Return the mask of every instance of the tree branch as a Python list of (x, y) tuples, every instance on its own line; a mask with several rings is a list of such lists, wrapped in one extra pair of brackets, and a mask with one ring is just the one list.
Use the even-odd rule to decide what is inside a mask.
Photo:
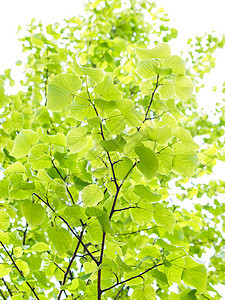
[(2, 291), (0, 289), (0, 293), (1, 295), (3, 300), (7, 300), (7, 299), (4, 295)]
[[(22, 271), (20, 270), (12, 256), (7, 249), (4, 244), (0, 241), (0, 243), (7, 254), (12, 262), (14, 266), (17, 270), (21, 276), (25, 278)], [(25, 281), (27, 285), (30, 289), (36, 298), (36, 299), (40, 300), (40, 299), (36, 293), (35, 290), (35, 288), (31, 286), (29, 282), (25, 279)]]
[(57, 167), (56, 166), (54, 162), (54, 160), (52, 160), (52, 162), (53, 166), (59, 175), (66, 185), (66, 189), (70, 197), (73, 204), (75, 204), (73, 197), (70, 191), (68, 185), (67, 187), (68, 184), (64, 178), (63, 177), (61, 173)]
[(13, 296), (11, 291), (9, 287), (8, 286), (8, 285), (4, 279), (3, 277), (2, 280), (11, 297)]
[(159, 263), (161, 264), (157, 264), (150, 268), (149, 268), (143, 272), (138, 275), (134, 276), (130, 278), (117, 283), (108, 288), (102, 290), (102, 294), (103, 293), (117, 286), (127, 282), (133, 279), (140, 277), (151, 270), (161, 265), (163, 265), (163, 263)]
[[(71, 227), (69, 224), (62, 216), (58, 215), (57, 215), (66, 225), (68, 228), (73, 234), (80, 242), (88, 254), (97, 265), (98, 265), (98, 261), (97, 260), (91, 253), (85, 245), (80, 238), (76, 233)], [(47, 202), (42, 199), (38, 194), (34, 193), (32, 194), (35, 195), (37, 197), (47, 206), (55, 213), (56, 213), (55, 209), (51, 207), (51, 205)]]
[[(65, 285), (67, 278), (67, 277), (69, 273), (73, 262), (76, 257), (79, 247), (80, 246), (83, 235), (85, 228), (86, 227), (83, 227), (79, 238), (80, 238), (77, 245), (73, 255), (68, 265), (66, 272), (65, 272), (63, 280), (62, 285)], [(61, 297), (63, 290), (61, 290), (59, 294), (57, 299), (59, 300)]]
[(129, 206), (131, 207), (127, 207), (119, 209), (115, 209), (114, 212), (118, 211), (122, 211), (134, 208), (141, 208), (137, 206)]
[(123, 290), (125, 285), (123, 285), (116, 295), (114, 299), (115, 300), (119, 297), (119, 295), (122, 291)]
[(23, 233), (23, 245), (25, 245), (26, 241), (26, 236), (28, 229), (28, 223), (26, 223), (25, 231)]
[[(156, 84), (151, 96), (151, 97), (148, 107), (146, 111), (144, 120), (142, 122), (144, 125), (145, 121), (149, 118), (147, 117), (151, 107), (152, 103), (153, 102), (156, 91), (159, 85), (159, 75), (157, 75)], [(141, 126), (137, 128), (138, 132), (140, 130), (142, 126)]]

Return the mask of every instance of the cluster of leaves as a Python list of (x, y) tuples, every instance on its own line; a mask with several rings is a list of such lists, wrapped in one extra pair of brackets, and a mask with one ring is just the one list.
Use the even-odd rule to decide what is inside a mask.
[[(222, 131), (220, 143), (216, 140), (216, 133), (207, 129), (207, 118), (201, 122), (196, 111), (185, 120), (185, 112), (196, 105), (193, 95), (193, 85), (181, 57), (171, 54), (167, 41), (176, 37), (176, 30), (166, 27), (167, 16), (151, 2), (129, 0), (130, 8), (122, 8), (122, 1), (90, 1), (86, 6), (88, 18), (76, 17), (67, 20), (64, 28), (57, 24), (49, 25), (45, 28), (33, 20), (28, 27), (28, 36), (22, 38), (23, 50), (28, 52), (25, 68), (26, 78), (21, 83), (27, 90), (10, 96), (4, 92), (4, 81), (0, 80), (0, 102), (2, 114), (0, 133), (0, 161), (4, 170), (4, 177), (0, 182), (0, 232), (1, 256), (0, 273), (2, 289), (0, 293), (3, 299), (62, 299), (156, 299), (212, 299), (209, 292), (215, 291), (214, 299), (221, 298), (213, 286), (223, 280), (222, 255), (223, 237), (218, 228), (218, 216), (224, 209), (216, 199), (217, 193), (223, 193), (225, 184), (212, 181), (207, 186), (198, 183), (188, 189), (185, 185), (189, 178), (211, 171), (217, 159), (225, 159), (221, 151), (214, 156), (214, 149), (222, 148)], [(211, 266), (219, 272), (218, 277), (211, 271), (208, 278), (205, 266), (192, 258), (200, 257), (212, 246), (219, 255), (211, 259)], [(207, 203), (203, 206), (196, 204), (193, 209), (187, 210), (181, 205), (184, 199), (200, 198), (206, 194), (211, 198), (216, 209)], [(193, 139), (197, 127), (199, 136), (211, 133), (210, 147), (199, 150), (200, 164), (196, 151), (200, 148)], [(177, 205), (173, 203), (170, 186), (172, 179), (182, 191), (175, 196)], [(150, 33), (156, 44), (146, 49), (150, 42)], [(9, 71), (1, 78), (12, 80)], [(145, 19), (147, 14), (153, 23), (147, 23)], [(169, 288), (173, 285), (178, 287), (173, 291)]]

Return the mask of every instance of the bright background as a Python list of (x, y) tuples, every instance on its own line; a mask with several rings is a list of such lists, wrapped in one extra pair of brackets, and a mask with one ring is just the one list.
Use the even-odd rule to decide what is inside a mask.
[[(55, 22), (59, 22), (66, 18), (72, 17), (76, 14), (82, 14), (85, 0), (65, 0), (61, 1), (57, 0), (7, 0), (2, 3), (0, 13), (0, 75), (6, 68), (13, 68), (16, 61), (22, 57), (20, 44), (17, 40), (16, 33), (18, 25), (24, 26), (30, 22), (31, 18), (35, 18), (42, 21), (45, 25)], [(154, 0), (158, 6), (162, 6), (171, 19), (170, 25), (178, 30), (178, 38), (170, 43), (173, 54), (178, 54), (182, 51), (185, 51), (186, 42), (189, 38), (193, 38), (197, 35), (202, 35), (206, 32), (216, 31), (221, 34), (225, 33), (225, 19), (224, 15), (225, 7), (225, 0), (190, 0), (186, 1), (178, 0)], [(201, 107), (208, 108), (209, 111), (213, 109), (217, 100), (223, 96), (219, 92), (212, 92), (212, 87), (216, 85), (220, 86), (225, 80), (224, 70), (225, 66), (225, 49), (218, 49), (216, 54), (217, 60), (217, 67), (208, 75), (206, 75), (205, 82), (206, 88), (202, 89), (198, 97), (198, 102)]]
[[(65, 0), (61, 1), (57, 0), (5, 0), (1, 6), (0, 15), (0, 75), (7, 68), (15, 69), (15, 62), (25, 56), (21, 53), (21, 46), (16, 35), (18, 25), (24, 26), (30, 23), (31, 18), (35, 18), (42, 21), (46, 25), (55, 22), (62, 22), (64, 18), (68, 18), (78, 14), (82, 14), (84, 7), (85, 0)], [(225, 7), (225, 0), (190, 0), (186, 1), (180, 0), (155, 0), (157, 5), (163, 7), (165, 11), (169, 16), (171, 20), (170, 25), (178, 30), (178, 38), (170, 41), (170, 46), (173, 54), (179, 54), (187, 48), (186, 43), (189, 38), (193, 38), (197, 35), (200, 36), (207, 32), (215, 31), (221, 34), (225, 33), (225, 19), (224, 15)], [(208, 112), (215, 110), (214, 106), (217, 101), (223, 99), (224, 94), (221, 93), (221, 87), (225, 79), (225, 48), (223, 49), (218, 49), (216, 53), (216, 68), (212, 70), (210, 74), (205, 74), (204, 82), (206, 87), (199, 92), (198, 97), (198, 105), (203, 108)], [(221, 179), (225, 181), (225, 171), (221, 173), (221, 164), (215, 168), (214, 179)], [(14, 79), (20, 81), (22, 75), (17, 70), (17, 73), (12, 73)], [(218, 86), (217, 92), (213, 92), (213, 86)]]

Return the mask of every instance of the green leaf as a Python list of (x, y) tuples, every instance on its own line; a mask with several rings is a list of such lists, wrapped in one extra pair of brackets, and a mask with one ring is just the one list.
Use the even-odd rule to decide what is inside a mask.
[(132, 270), (132, 268), (123, 261), (119, 255), (116, 256), (116, 261), (115, 259), (116, 264), (126, 272), (131, 272)]
[(166, 101), (166, 105), (168, 108), (170, 112), (174, 117), (178, 119), (178, 120), (182, 118), (182, 116), (181, 114), (178, 110), (176, 106), (175, 101), (174, 99), (170, 99)]
[(157, 67), (157, 63), (153, 60), (151, 59), (147, 59), (149, 60), (142, 60), (138, 62), (136, 72), (141, 78), (146, 79), (150, 79), (155, 76), (157, 75), (157, 71), (155, 67)]
[(188, 289), (184, 289), (186, 290), (183, 290), (180, 294), (179, 300), (197, 300), (197, 297), (195, 296), (196, 292), (195, 288), (194, 290), (192, 289), (193, 290)]
[(153, 85), (151, 81), (143, 81), (142, 83), (141, 81), (140, 88), (142, 95), (148, 95), (152, 93)]
[(173, 146), (175, 157), (174, 155), (173, 164), (173, 169), (179, 173), (186, 175), (187, 177), (191, 177), (193, 174), (197, 165), (198, 160), (198, 156), (195, 151), (191, 150), (190, 150), (186, 147), (180, 142), (179, 142), (173, 145)]
[(149, 131), (149, 136), (150, 140), (155, 141), (161, 145), (164, 145), (173, 135), (171, 127), (168, 125), (163, 125), (165, 126), (153, 128), (149, 127), (147, 127), (148, 133)]
[(139, 156), (140, 160), (140, 161), (137, 165), (138, 169), (143, 173), (148, 180), (152, 179), (157, 173), (159, 165), (158, 159), (157, 158), (154, 152), (150, 149), (146, 147), (140, 146), (138, 147), (136, 147), (135, 150), (136, 154)]
[(47, 101), (48, 107), (49, 109), (54, 112), (59, 112), (67, 108), (72, 101), (75, 94), (81, 87), (81, 83), (82, 83), (79, 77), (74, 74), (65, 74), (61, 73), (63, 74), (56, 75), (50, 82), (48, 86), (48, 92), (47, 96), (48, 102)]
[(116, 106), (119, 110), (123, 116), (124, 118), (124, 120), (128, 126), (133, 127), (138, 127), (140, 124), (140, 122), (138, 118), (137, 119), (137, 114), (135, 110), (134, 103), (132, 100), (126, 99), (121, 100), (123, 101), (118, 101), (116, 102)]
[(151, 49), (148, 49), (136, 48), (136, 54), (139, 59), (149, 59), (154, 58), (165, 59), (170, 57), (171, 55), (170, 49), (168, 44), (163, 42), (163, 43), (158, 44), (158, 45)]
[(105, 212), (100, 209), (93, 207), (87, 207), (85, 211), (85, 212), (87, 215), (88, 216), (92, 216), (97, 217), (97, 218), (99, 222), (103, 232), (111, 234), (114, 234), (114, 232), (111, 226), (110, 227), (109, 217)]
[(184, 75), (186, 70), (185, 67), (185, 63), (179, 56), (175, 55), (174, 55), (169, 58), (162, 61), (163, 65), (166, 68), (172, 68), (172, 73), (177, 75), (181, 74)]
[(140, 196), (143, 201), (150, 202), (156, 202), (160, 200), (161, 199), (161, 195), (156, 194), (151, 191), (150, 188), (143, 185), (135, 185), (133, 191), (139, 196)]
[(115, 101), (116, 100), (122, 99), (122, 94), (117, 87), (113, 82), (112, 77), (109, 75), (105, 75), (105, 79), (94, 88), (94, 92), (100, 97), (101, 97), (106, 100), (110, 101), (111, 100)]
[(6, 174), (24, 173), (25, 172), (25, 168), (23, 164), (20, 162), (16, 162), (8, 166), (6, 170), (3, 172)]
[(131, 300), (155, 300), (156, 296), (155, 290), (152, 286), (148, 285), (149, 286), (146, 286), (144, 290), (139, 288), (134, 289), (134, 290), (131, 296)]
[(7, 230), (10, 224), (10, 217), (5, 211), (1, 210), (0, 211), (0, 230)]
[(103, 199), (104, 195), (102, 191), (100, 191), (98, 185), (94, 184), (91, 184), (85, 187), (84, 188), (82, 192), (82, 199), (85, 207), (90, 206), (94, 206), (98, 204)]
[(196, 262), (192, 259), (190, 257), (186, 257), (185, 259), (186, 267), (183, 272), (182, 278), (183, 280), (187, 285), (195, 287), (200, 293), (201, 293), (206, 291), (207, 277), (207, 272), (205, 266)]
[(45, 244), (47, 243), (41, 242), (37, 242), (39, 243), (34, 244), (31, 248), (32, 251), (37, 252), (45, 252), (49, 250), (49, 245)]
[(80, 219), (85, 219), (84, 208), (78, 205), (74, 204), (75, 205), (67, 206), (67, 207), (62, 209), (62, 210), (57, 211), (57, 212), (60, 216), (64, 216), (69, 223), (73, 223)]
[(148, 208), (134, 208), (130, 209), (130, 212), (132, 220), (136, 223), (142, 225), (148, 225), (151, 221), (153, 217), (153, 209), (150, 203), (148, 206)]
[(175, 92), (178, 98), (179, 98), (182, 100), (186, 100), (190, 97), (192, 96), (193, 90), (193, 84), (190, 78), (186, 76), (182, 75), (178, 75), (175, 80)]
[(183, 144), (189, 148), (194, 149), (192, 150), (196, 150), (199, 149), (199, 145), (196, 143), (194, 141), (189, 131), (181, 127), (178, 127), (174, 132), (174, 136), (175, 136), (182, 141)]
[(121, 113), (119, 110), (114, 110), (108, 113), (107, 112), (106, 128), (108, 129), (111, 134), (116, 135), (120, 135), (124, 130), (126, 126), (123, 115)]
[(128, 174), (130, 175), (133, 167), (133, 163), (129, 158), (125, 157), (123, 157), (123, 158), (114, 164), (114, 169), (116, 178), (119, 180), (123, 180)]
[(76, 60), (75, 55), (73, 55), (73, 64), (74, 70), (77, 75), (86, 75), (88, 76), (97, 83), (99, 83), (103, 80), (104, 76), (104, 72), (99, 68), (83, 67), (78, 64)]
[(176, 220), (174, 215), (171, 211), (171, 210), (165, 207), (161, 204), (159, 203), (155, 203), (153, 206), (154, 210), (154, 214), (153, 212), (154, 218), (156, 223), (162, 225), (169, 233), (173, 233), (174, 225), (175, 227), (175, 222)]
[(175, 88), (174, 84), (171, 80), (167, 80), (167, 79), (163, 81), (162, 85), (159, 86), (158, 91), (160, 95), (160, 96), (163, 100), (171, 98), (175, 95)]
[(156, 258), (160, 258), (161, 254), (160, 255), (159, 247), (155, 245), (148, 245), (146, 246), (142, 249), (138, 255), (138, 258), (141, 260), (146, 257), (151, 257), (155, 259)]
[(6, 97), (4, 89), (4, 82), (1, 78), (0, 81), (0, 108), (1, 108), (9, 102), (9, 99)]
[(42, 224), (44, 222), (46, 215), (46, 211), (44, 207), (40, 204), (36, 203), (31, 203), (33, 202), (29, 200), (25, 200), (22, 204), (21, 209), (22, 207), (22, 212), (27, 221), (27, 222), (31, 227)]
[(118, 135), (115, 139), (109, 140), (105, 140), (101, 141), (101, 144), (105, 150), (109, 152), (114, 151), (116, 151), (120, 153), (123, 153), (124, 147), (126, 143), (126, 141), (123, 137), (119, 135), (119, 137)]
[(50, 241), (51, 241), (57, 252), (60, 256), (64, 254), (66, 252), (71, 249), (72, 241), (72, 237), (70, 233), (65, 229), (61, 227), (50, 227), (48, 228), (47, 229), (47, 233)]
[(76, 153), (81, 151), (82, 150), (87, 146), (88, 142), (86, 135), (87, 131), (88, 130), (84, 127), (79, 127), (70, 130), (67, 135), (67, 146), (69, 150), (71, 150), (72, 153)]
[(14, 145), (10, 154), (11, 155), (17, 158), (20, 158), (28, 154), (33, 145), (37, 143), (39, 139), (38, 134), (35, 132), (29, 129), (24, 129), (17, 135), (15, 140)]
[[(89, 94), (88, 96), (87, 92), (80, 92), (82, 93), (78, 93), (74, 98), (73, 102), (71, 103), (70, 110), (70, 115), (79, 121), (82, 121), (86, 119), (90, 119), (96, 117), (96, 114), (92, 105), (90, 101), (89, 100)], [(94, 97), (90, 96), (90, 99), (93, 100), (93, 98)]]
[(27, 276), (28, 275), (30, 270), (28, 265), (26, 261), (25, 263), (25, 261), (21, 259), (17, 259), (16, 262), (16, 264), (21, 271), (22, 271), (24, 276)]
[[(168, 282), (180, 284), (182, 275), (185, 265), (185, 263), (183, 257), (180, 257), (180, 253), (179, 255), (176, 253), (172, 253), (168, 255), (166, 261), (164, 259), (164, 264), (167, 268), (165, 270), (166, 275), (168, 280)], [(168, 262), (170, 264), (167, 266)]]
[(0, 276), (1, 278), (9, 274), (11, 270), (11, 267), (3, 264), (1, 262), (0, 267)]
[(172, 149), (168, 147), (169, 148), (164, 149), (163, 147), (158, 147), (157, 149), (159, 152), (157, 156), (157, 157), (159, 161), (159, 173), (164, 174), (168, 176), (170, 173), (172, 169), (173, 160), (174, 156), (174, 153)]

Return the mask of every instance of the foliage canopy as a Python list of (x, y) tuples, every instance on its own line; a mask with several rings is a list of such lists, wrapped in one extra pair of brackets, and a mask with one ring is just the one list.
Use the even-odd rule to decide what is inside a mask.
[[(214, 52), (219, 47), (223, 47), (225, 40), (209, 34), (189, 42), (190, 52), (186, 60), (170, 52), (168, 42), (177, 36), (177, 30), (168, 27), (168, 16), (152, 2), (137, 0), (128, 0), (128, 7), (123, 5), (121, 0), (97, 0), (86, 3), (86, 15), (65, 20), (65, 25), (51, 24), (46, 27), (34, 20), (27, 27), (27, 34), (21, 39), (27, 58), (26, 63), (16, 62), (24, 67), (25, 79), (20, 82), (23, 90), (11, 95), (4, 91), (4, 84), (15, 84), (8, 69), (0, 78), (1, 138), (0, 162), (4, 174), (0, 182), (0, 256), (1, 298), (6, 299), (133, 299), (166, 299), (170, 300), (199, 299), (221, 299), (215, 285), (225, 282), (223, 260), (224, 255), (223, 222), (224, 203), (218, 200), (218, 194), (224, 193), (225, 182), (212, 180), (201, 184), (196, 178), (212, 172), (212, 168), (218, 159), (224, 161), (224, 106), (218, 103), (217, 110), (218, 121), (214, 124), (205, 114), (198, 111), (195, 97), (201, 87), (204, 74), (214, 67)], [(211, 249), (215, 253), (208, 264), (204, 266), (202, 258)], [(205, 40), (207, 49), (198, 46)]]

